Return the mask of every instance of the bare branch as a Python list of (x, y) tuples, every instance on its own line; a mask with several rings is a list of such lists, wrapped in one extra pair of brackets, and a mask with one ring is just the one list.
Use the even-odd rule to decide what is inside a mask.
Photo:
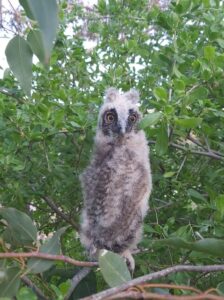
[(209, 152), (194, 150), (193, 150), (186, 148), (185, 147), (178, 144), (172, 143), (168, 144), (173, 147), (184, 151), (193, 154), (205, 156), (219, 160), (224, 160), (224, 157), (223, 159), (222, 154), (215, 154), (212, 150)]
[(19, 253), (13, 252), (7, 252), (3, 253), (0, 253), (0, 259), (13, 258), (30, 258), (30, 257), (34, 258), (38, 258), (48, 260), (62, 261), (76, 266), (87, 267), (91, 267), (98, 266), (98, 263), (96, 262), (79, 261), (71, 258), (67, 256), (61, 255), (55, 255), (46, 253), (36, 252), (23, 252)]
[(18, 97), (17, 97), (16, 93), (13, 93), (6, 89), (7, 88), (2, 88), (1, 86), (0, 91), (0, 93), (13, 98), (20, 102), (21, 103), (25, 102), (22, 100), (24, 99), (22, 99)]
[(193, 90), (200, 86), (200, 84), (196, 84), (192, 86), (186, 93), (186, 94), (190, 94)]
[[(224, 160), (224, 154), (218, 152), (214, 150), (213, 152), (212, 148), (209, 152), (203, 151), (194, 150), (184, 147), (186, 146), (180, 145), (172, 142), (168, 144), (170, 146), (177, 149), (181, 150), (188, 153), (193, 154), (205, 156), (215, 159), (220, 160)], [(151, 144), (155, 144), (156, 142), (152, 140), (151, 140), (147, 143)]]
[(176, 300), (223, 300), (223, 296), (219, 296), (211, 294), (207, 294), (203, 293), (199, 295), (195, 295), (189, 296), (191, 295), (183, 296), (178, 296), (167, 294), (162, 295), (162, 294), (151, 293), (147, 292), (128, 291), (126, 292), (122, 292), (111, 297), (107, 298), (107, 300), (118, 299), (138, 299), (163, 300), (169, 299)]
[(198, 146), (204, 149), (204, 150), (208, 150), (208, 152), (210, 152), (211, 154), (211, 152), (220, 156), (224, 157), (224, 154), (221, 153), (215, 150), (211, 149), (208, 143), (208, 141), (206, 137), (204, 137), (207, 147), (199, 142), (198, 140), (194, 138), (189, 134), (187, 137), (188, 141), (189, 140)]
[(72, 225), (77, 231), (79, 231), (79, 227), (78, 224), (77, 224), (67, 215), (58, 208), (58, 207), (50, 197), (46, 196), (43, 197), (43, 198), (50, 208), (59, 216), (68, 223)]
[(183, 168), (187, 158), (187, 155), (185, 155), (183, 160), (177, 172), (175, 179), (177, 179), (180, 173)]
[(49, 300), (49, 298), (47, 298), (39, 288), (26, 276), (22, 276), (21, 279), (25, 285), (26, 284), (29, 288), (31, 288), (33, 292), (37, 295), (38, 299), (39, 300)]
[(189, 140), (198, 146), (204, 149), (205, 151), (206, 149), (207, 148), (203, 145), (189, 133), (187, 137), (188, 141)]
[(90, 273), (91, 269), (92, 268), (84, 268), (79, 271), (79, 272), (75, 274), (73, 278), (72, 277), (71, 285), (65, 297), (64, 296), (64, 300), (69, 300), (69, 299), (77, 286), (80, 282), (81, 281)]
[[(224, 265), (214, 265), (200, 266), (182, 265), (178, 265), (176, 266), (170, 267), (157, 272), (142, 276), (132, 280), (117, 287), (111, 288), (96, 294), (83, 298), (83, 300), (94, 300), (107, 299), (112, 296), (134, 286), (154, 280), (160, 278), (165, 277), (170, 274), (180, 272), (213, 272), (224, 271)], [(202, 299), (206, 299), (205, 297), (203, 298), (199, 298)], [(152, 299), (154, 298), (149, 298)]]

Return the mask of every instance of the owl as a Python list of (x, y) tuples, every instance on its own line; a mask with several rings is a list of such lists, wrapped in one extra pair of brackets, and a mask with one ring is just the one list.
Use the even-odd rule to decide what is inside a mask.
[(151, 174), (149, 158), (149, 150), (146, 138), (144, 132), (137, 127), (141, 116), (138, 108), (139, 104), (139, 95), (137, 91), (133, 89), (122, 94), (114, 88), (109, 88), (106, 92), (104, 102), (100, 109), (95, 139), (95, 145), (92, 157), (89, 165), (80, 177), (83, 191), (84, 201), (84, 207), (82, 213), (82, 217), (80, 235), (80, 239), (92, 259), (97, 257), (99, 250), (104, 249), (110, 250), (123, 256), (127, 261), (131, 270), (134, 270), (134, 260), (131, 254), (141, 239), (143, 221), (148, 209), (148, 201), (152, 187)]

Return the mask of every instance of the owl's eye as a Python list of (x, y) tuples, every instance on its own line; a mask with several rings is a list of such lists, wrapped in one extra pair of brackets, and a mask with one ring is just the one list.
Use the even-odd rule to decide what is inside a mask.
[(131, 123), (135, 123), (137, 119), (137, 114), (134, 113), (129, 116), (129, 120)]
[(107, 123), (111, 123), (114, 122), (115, 118), (114, 114), (110, 112), (106, 114), (106, 121)]

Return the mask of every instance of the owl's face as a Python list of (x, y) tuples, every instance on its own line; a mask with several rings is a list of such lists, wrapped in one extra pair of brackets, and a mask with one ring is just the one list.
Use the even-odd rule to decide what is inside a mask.
[(122, 137), (129, 134), (133, 132), (137, 132), (138, 130), (137, 125), (139, 121), (141, 116), (137, 105), (139, 98), (138, 94), (134, 89), (121, 95), (115, 88), (111, 88), (107, 91), (105, 101), (101, 108), (99, 116), (99, 128), (102, 132), (104, 136), (113, 137)]

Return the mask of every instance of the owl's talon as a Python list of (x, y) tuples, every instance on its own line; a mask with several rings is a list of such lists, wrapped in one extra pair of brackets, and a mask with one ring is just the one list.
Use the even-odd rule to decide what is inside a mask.
[(133, 277), (133, 275), (135, 267), (135, 262), (133, 256), (132, 256), (130, 251), (128, 250), (127, 250), (123, 253), (122, 254), (122, 255), (124, 258), (128, 268), (130, 272), (132, 277)]

